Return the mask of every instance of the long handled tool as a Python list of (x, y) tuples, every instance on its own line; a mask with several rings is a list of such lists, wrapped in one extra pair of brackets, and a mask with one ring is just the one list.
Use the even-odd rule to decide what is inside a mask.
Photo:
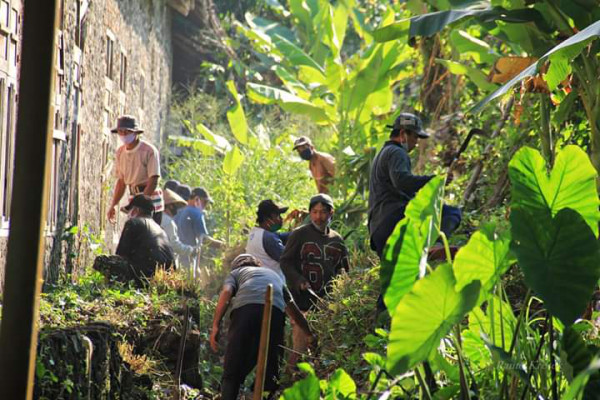
[(466, 149), (468, 146), (473, 136), (478, 135), (485, 135), (485, 133), (482, 129), (478, 128), (473, 128), (468, 132), (467, 136), (461, 145), (458, 151), (456, 152), (448, 166), (448, 171), (450, 171), (454, 164), (459, 158)]
[(176, 400), (181, 399), (181, 377), (183, 366), (184, 357), (187, 335), (189, 328), (190, 311), (187, 302), (185, 305), (184, 322), (178, 353), (176, 368), (176, 374), (175, 374), (177, 385), (176, 396)]
[(271, 320), (273, 297), (273, 286), (269, 284), (266, 291), (263, 315), (260, 341), (256, 371), (256, 375), (253, 396), (253, 400), (261, 400), (264, 387), (268, 354), (269, 348), (269, 343)]

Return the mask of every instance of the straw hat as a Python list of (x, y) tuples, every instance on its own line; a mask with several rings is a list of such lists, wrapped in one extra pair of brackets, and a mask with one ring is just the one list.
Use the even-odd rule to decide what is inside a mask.
[(185, 206), (188, 204), (187, 203), (183, 198), (173, 191), (169, 189), (164, 189), (163, 193), (164, 195), (164, 204), (166, 205), (173, 204), (181, 206)]

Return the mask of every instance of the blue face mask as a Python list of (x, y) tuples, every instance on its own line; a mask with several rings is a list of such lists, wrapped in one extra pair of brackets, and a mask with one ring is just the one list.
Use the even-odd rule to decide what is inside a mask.
[(313, 151), (309, 148), (302, 150), (299, 154), (301, 158), (305, 160), (309, 160), (311, 159), (313, 155)]

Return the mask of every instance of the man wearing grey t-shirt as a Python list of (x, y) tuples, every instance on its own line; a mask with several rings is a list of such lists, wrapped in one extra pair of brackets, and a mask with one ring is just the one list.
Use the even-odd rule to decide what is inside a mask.
[(222, 400), (237, 400), (239, 388), (247, 376), (256, 365), (261, 332), (262, 313), (264, 308), (266, 289), (270, 283), (273, 287), (273, 303), (271, 325), (264, 389), (272, 395), (277, 390), (285, 323), (285, 313), (312, 338), (312, 333), (306, 320), (291, 298), (283, 280), (278, 273), (271, 269), (260, 267), (260, 261), (251, 254), (241, 254), (233, 260), (231, 273), (225, 280), (215, 312), (210, 340), (211, 348), (218, 353), (218, 338), (220, 322), (231, 300), (232, 308), (222, 382)]

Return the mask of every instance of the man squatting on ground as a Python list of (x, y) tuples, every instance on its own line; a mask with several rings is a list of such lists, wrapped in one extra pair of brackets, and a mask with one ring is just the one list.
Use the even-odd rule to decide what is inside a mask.
[(116, 251), (116, 255), (110, 256), (98, 256), (94, 263), (94, 268), (110, 276), (114, 276), (117, 280), (125, 282), (133, 280), (138, 286), (144, 285), (146, 279), (153, 276), (157, 268), (167, 268), (175, 267), (175, 262), (172, 250), (165, 232), (152, 218), (154, 206), (150, 197), (141, 194), (135, 196), (130, 203), (123, 209), (128, 212), (129, 218), (125, 224)]
[[(334, 213), (334, 206), (331, 197), (325, 194), (320, 194), (310, 198), (309, 209), (311, 223), (297, 229), (291, 233), (280, 261), (282, 270), (286, 277), (292, 295), (300, 309), (304, 312), (308, 311), (318, 298), (314, 298), (314, 294), (319, 297), (325, 296), (329, 285), (333, 278), (343, 271), (349, 271), (348, 252), (343, 239), (340, 235), (329, 227)], [(293, 348), (295, 352), (290, 356), (289, 362), (290, 366), (294, 367), (298, 359), (298, 353), (305, 353), (308, 347), (308, 342), (303, 330), (292, 322), (293, 340)]]
[(271, 269), (262, 267), (256, 257), (249, 254), (241, 254), (232, 261), (232, 270), (224, 283), (214, 315), (210, 344), (213, 351), (218, 353), (218, 339), (220, 323), (233, 296), (232, 307), (222, 381), (222, 400), (236, 400), (240, 386), (256, 364), (260, 341), (262, 317), (265, 301), (266, 288), (270, 283), (273, 287), (273, 304), (264, 389), (272, 395), (277, 390), (280, 364), (284, 339), (285, 314), (286, 312), (307, 338), (312, 338), (312, 333), (305, 318), (295, 304), (279, 274)]
[(158, 150), (150, 143), (139, 138), (143, 131), (139, 128), (134, 117), (130, 116), (120, 116), (117, 121), (117, 126), (110, 131), (118, 134), (122, 144), (116, 152), (114, 173), (117, 179), (114, 190), (113, 198), (107, 215), (109, 222), (115, 223), (116, 208), (124, 194), (127, 187), (131, 198), (138, 194), (143, 194), (150, 197), (154, 206), (153, 219), (160, 225), (164, 206), (161, 189), (157, 186), (160, 178), (160, 158)]

